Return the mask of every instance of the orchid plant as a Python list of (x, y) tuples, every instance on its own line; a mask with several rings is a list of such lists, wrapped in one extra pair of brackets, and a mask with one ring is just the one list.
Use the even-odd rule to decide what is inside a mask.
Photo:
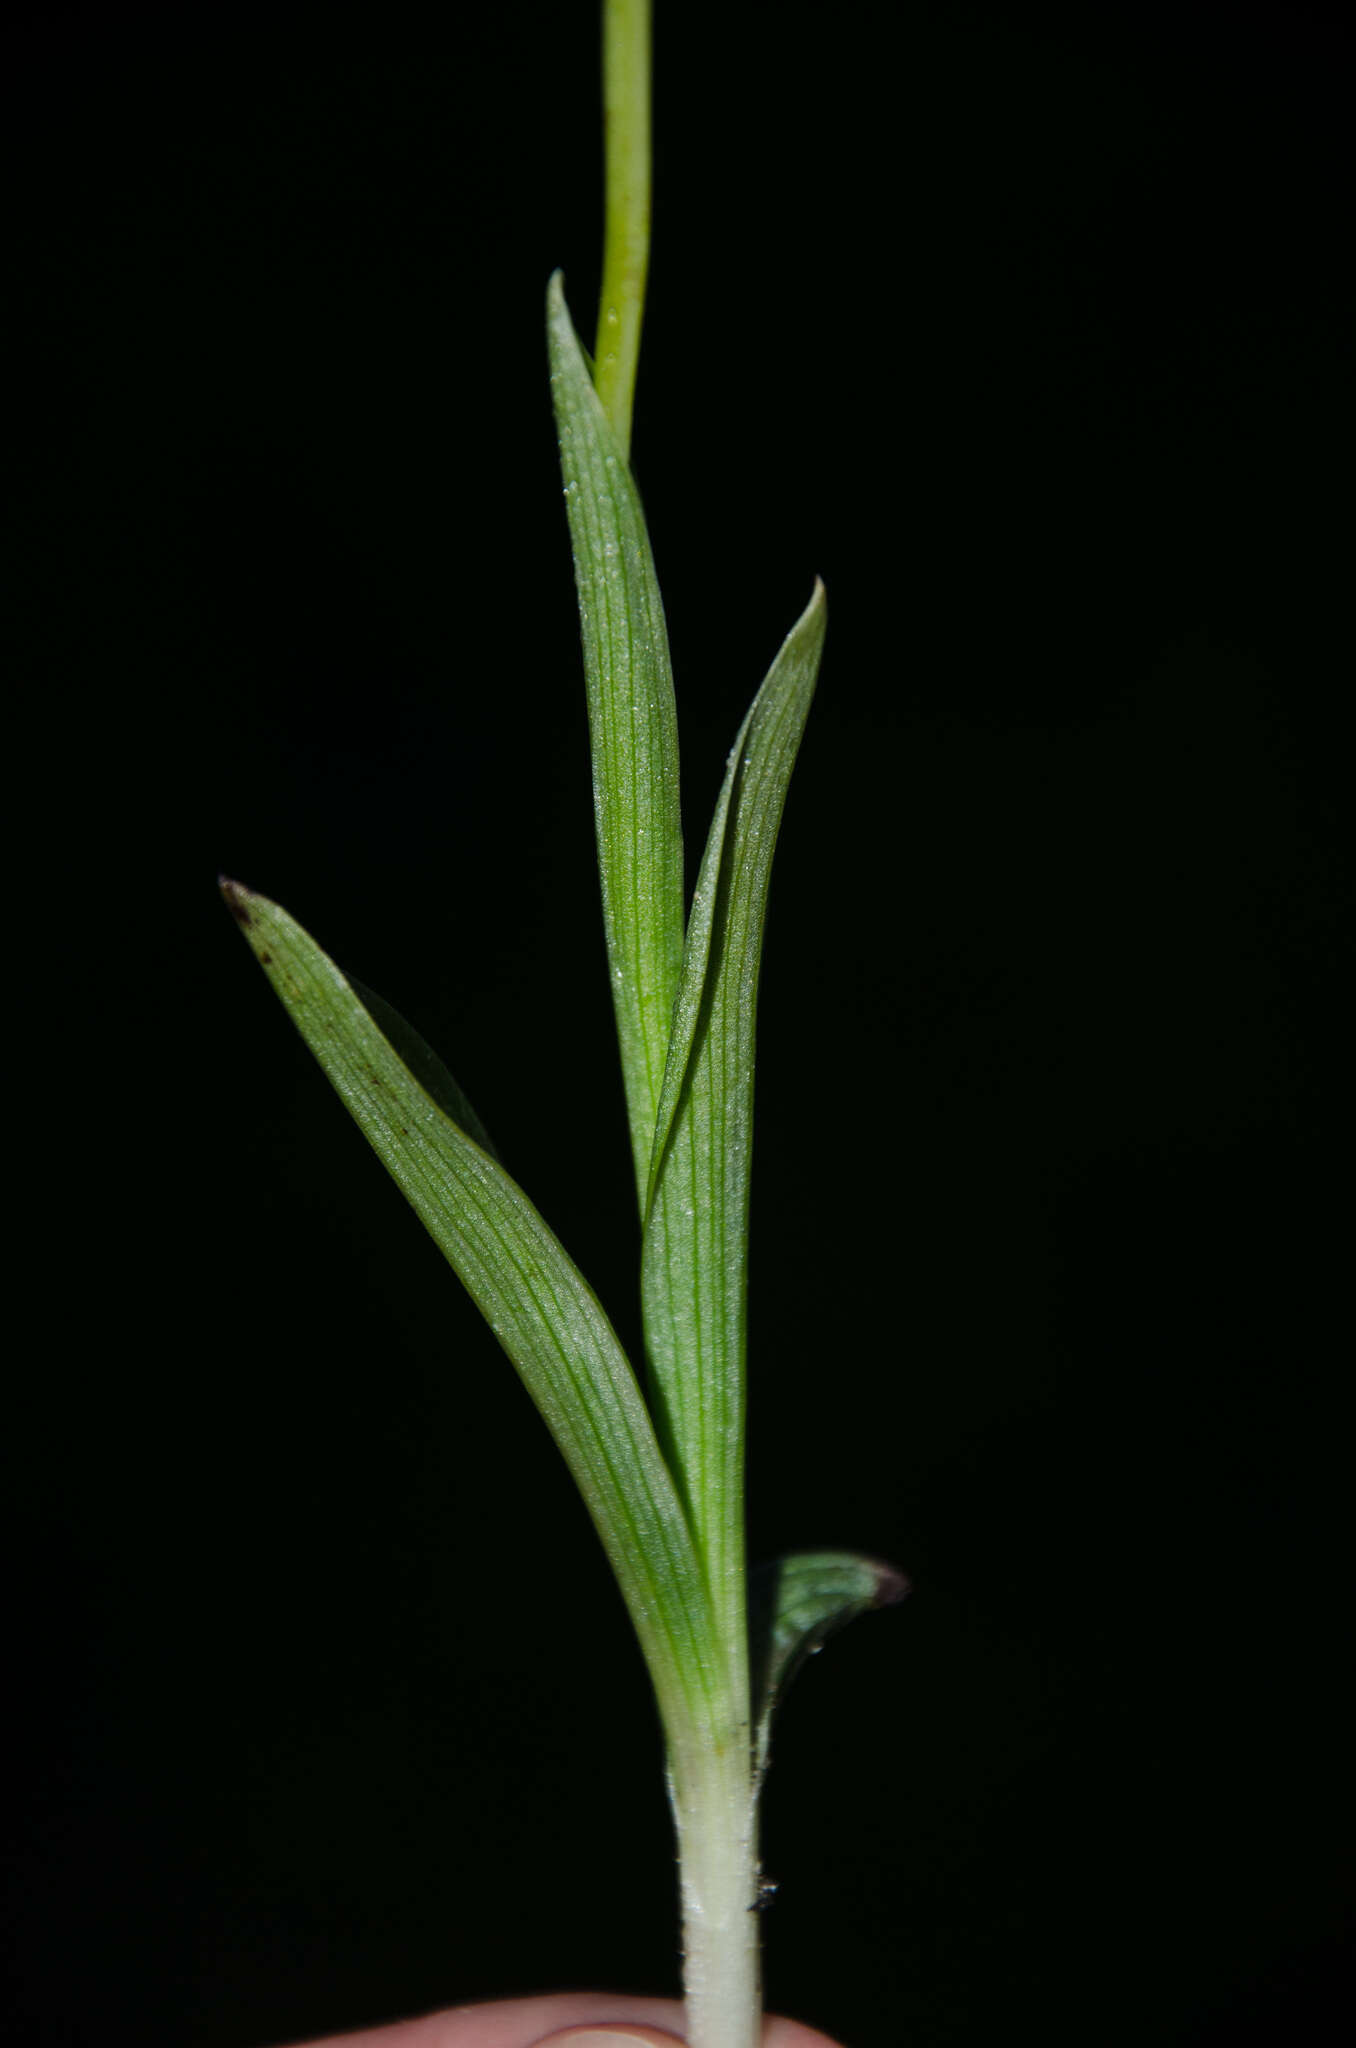
[(580, 347), (558, 273), (548, 287), (548, 353), (582, 628), (602, 902), (639, 1219), (645, 1391), (595, 1294), (530, 1200), (500, 1164), (484, 1127), (444, 1065), (392, 1009), (342, 971), (280, 906), (230, 880), (223, 895), (284, 1005), (357, 1122), (478, 1305), (556, 1439), (590, 1512), (633, 1621), (658, 1702), (678, 1844), (689, 2048), (753, 2048), (760, 2039), (758, 1806), (774, 1705), (796, 1665), (842, 1622), (907, 1590), (893, 1569), (853, 1553), (794, 1553), (750, 1575), (745, 1554), (746, 1288), (757, 988), (771, 860), (825, 640), (825, 594), (820, 583), (780, 648), (735, 738), (689, 905), (685, 901), (676, 714), (665, 621), (645, 520), (629, 464), (630, 427), (649, 249), (650, 18), (648, 0), (603, 0), (607, 174), (604, 272), (594, 360)]

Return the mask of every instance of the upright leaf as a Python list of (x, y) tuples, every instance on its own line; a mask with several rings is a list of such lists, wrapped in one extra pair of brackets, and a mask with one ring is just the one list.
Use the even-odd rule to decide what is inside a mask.
[(672, 1459), (687, 1488), (688, 1507), (708, 1571), (720, 1634), (735, 1661), (734, 1684), (744, 1691), (745, 1595), (743, 1504), (747, 1250), (757, 988), (771, 863), (785, 797), (812, 696), (826, 627), (824, 593), (817, 582), (811, 602), (783, 644), (752, 706), (731, 755), (696, 890), (651, 1160), (642, 1261), (642, 1298), (650, 1366)]
[(548, 292), (548, 333), (552, 385), (579, 602), (593, 767), (594, 806), (606, 937), (638, 1196), (643, 1206), (674, 1001), (683, 957), (683, 860), (679, 799), (678, 738), (666, 625), (641, 504), (625, 456), (600, 403), (570, 319), (558, 272)]
[(222, 882), (226, 901), (289, 1014), (370, 1143), (470, 1292), (514, 1365), (567, 1460), (607, 1552), (642, 1644), (668, 1730), (726, 1725), (729, 1714), (701, 1562), (633, 1373), (596, 1297), (527, 1197), (409, 1070), (337, 966), (281, 907), (231, 882)]

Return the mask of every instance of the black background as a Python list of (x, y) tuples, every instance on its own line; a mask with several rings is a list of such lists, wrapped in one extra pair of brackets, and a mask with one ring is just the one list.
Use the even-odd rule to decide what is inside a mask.
[[(817, 571), (829, 585), (830, 645), (778, 857), (763, 991), (752, 1279), (750, 1519), (754, 1552), (843, 1543), (897, 1560), (916, 1581), (911, 1603), (850, 1630), (791, 1695), (766, 1803), (768, 1997), (850, 2044), (1321, 2043), (1350, 2025), (1349, 1579), (1350, 873), (1340, 846), (1350, 775), (1349, 40), (1315, 10), (730, 5), (660, 8), (654, 268), (634, 443), (672, 630), (693, 858), (737, 720)], [(16, 38), (6, 67), (17, 332), (19, 665), (9, 960), (27, 1030), (13, 1072), (24, 1154), (15, 1390), (8, 1952), (22, 2041), (247, 2048), (471, 1998), (562, 1986), (676, 1989), (674, 1885), (652, 1707), (620, 1605), (553, 1447), (488, 1333), (339, 1110), (214, 897), (219, 868), (276, 897), (444, 1052), (520, 1177), (634, 1342), (634, 1230), (593, 861), (577, 630), (544, 367), (542, 293), (557, 263), (586, 337), (598, 281), (599, 147), (593, 10), (47, 9)]]

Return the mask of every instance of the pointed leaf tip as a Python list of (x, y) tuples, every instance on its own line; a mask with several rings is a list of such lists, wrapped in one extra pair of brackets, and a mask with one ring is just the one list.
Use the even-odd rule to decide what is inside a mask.
[(249, 906), (249, 893), (240, 884), (222, 874), (218, 879), (218, 886), (226, 906), (236, 920), (244, 926), (252, 922)]

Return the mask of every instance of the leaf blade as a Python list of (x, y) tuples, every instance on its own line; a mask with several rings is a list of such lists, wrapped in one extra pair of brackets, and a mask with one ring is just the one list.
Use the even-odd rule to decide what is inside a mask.
[(579, 603), (593, 768), (595, 821), (606, 939), (638, 1198), (643, 1206), (654, 1126), (663, 1078), (673, 1006), (682, 966), (684, 913), (677, 723), (664, 613), (641, 504), (622, 448), (602, 408), (566, 306), (559, 272), (548, 287), (548, 341), (552, 388)]
[(279, 905), (225, 880), (222, 894), (289, 1014), (361, 1129), (487, 1318), (565, 1456), (613, 1567), (646, 1656), (667, 1728), (726, 1717), (709, 1601), (691, 1533), (628, 1361), (592, 1291), (528, 1199), (491, 1156), (462, 1130), (410, 1071), (333, 961)]
[(825, 592), (817, 581), (810, 603), (782, 644), (732, 750), (697, 886), (652, 1152), (642, 1252), (642, 1303), (654, 1399), (671, 1462), (685, 1484), (688, 1510), (707, 1568), (721, 1636), (736, 1663), (732, 1680), (742, 1693), (747, 1688), (743, 1508), (747, 1255), (757, 991), (772, 856), (789, 782), (815, 685), (825, 632)]

